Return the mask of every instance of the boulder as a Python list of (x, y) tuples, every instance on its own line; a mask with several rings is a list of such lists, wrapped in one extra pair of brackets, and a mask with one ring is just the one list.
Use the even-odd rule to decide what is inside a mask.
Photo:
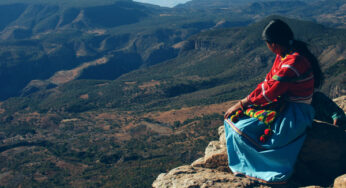
[(345, 111), (346, 111), (346, 96), (341, 96), (332, 100), (339, 106), (339, 107)]
[(210, 168), (214, 169), (220, 167), (228, 167), (228, 158), (226, 149), (225, 145), (223, 145), (218, 141), (213, 141), (211, 142), (210, 142), (206, 149), (204, 158), (205, 166), (206, 168)]
[(337, 188), (345, 188), (346, 186), (346, 174), (343, 174), (345, 175), (339, 176), (339, 177), (335, 179), (334, 184), (334, 186), (332, 187)]
[[(346, 176), (345, 172), (346, 168), (346, 134), (344, 130), (327, 123), (319, 122), (314, 122), (312, 128), (307, 130), (307, 137), (297, 161), (294, 174), (287, 184), (278, 187), (305, 187), (313, 188), (328, 187), (332, 186), (334, 181), (334, 187), (346, 187)], [(174, 169), (166, 173), (159, 175), (152, 185), (154, 187), (177, 187), (181, 188), (202, 187), (268, 187), (245, 177), (239, 177), (232, 174), (228, 167), (228, 161), (226, 149), (226, 145), (224, 128), (222, 125), (219, 129), (220, 140), (210, 142), (205, 151), (205, 156), (196, 160), (190, 165), (182, 166)]]
[[(228, 187), (237, 187), (241, 188), (246, 187), (259, 187), (259, 184), (250, 179), (245, 178), (237, 177), (230, 173), (217, 171), (219, 170), (204, 168), (197, 168), (187, 165), (176, 168), (165, 174), (160, 174), (157, 178), (152, 185), (155, 188), (202, 188), (213, 187), (217, 188)], [(261, 186), (264, 188), (267, 186)]]
[(312, 128), (307, 130), (307, 137), (301, 151), (296, 164), (295, 172), (292, 178), (293, 179), (298, 182), (302, 185), (312, 185), (328, 186), (332, 185), (335, 178), (346, 173), (346, 134), (344, 130), (327, 123), (319, 122), (314, 122)]

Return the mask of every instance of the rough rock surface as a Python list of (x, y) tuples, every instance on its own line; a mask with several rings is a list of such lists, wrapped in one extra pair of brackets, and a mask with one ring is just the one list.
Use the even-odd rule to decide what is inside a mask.
[(342, 109), (346, 112), (346, 96), (343, 96), (339, 97), (335, 99), (332, 100)]
[(304, 185), (311, 184), (326, 186), (330, 186), (333, 182), (335, 178), (341, 175), (346, 173), (346, 132), (341, 128), (335, 127), (329, 124), (318, 122), (314, 122), (313, 128), (309, 129), (307, 133), (307, 138), (304, 144), (297, 161), (295, 173), (292, 178), (297, 181)]
[(345, 188), (346, 186), (346, 174), (343, 175), (335, 179), (334, 184), (334, 188)]
[[(277, 186), (280, 187), (329, 187), (333, 186), (337, 188), (346, 187), (346, 133), (344, 129), (340, 127), (339, 128), (323, 122), (314, 122), (313, 127), (307, 131), (307, 138), (299, 156), (295, 167), (295, 171), (288, 184)], [(245, 177), (237, 177), (232, 174), (228, 167), (225, 139), (224, 127), (222, 125), (219, 129), (220, 140), (210, 142), (205, 151), (205, 156), (195, 161), (190, 165), (182, 166), (165, 173), (159, 175), (152, 185), (154, 188), (171, 187), (183, 188), (202, 187), (269, 187), (266, 185), (261, 184)], [(340, 102), (344, 105), (344, 99)]]
[(161, 174), (153, 184), (153, 187), (162, 188), (195, 188), (199, 187), (203, 188), (212, 187), (248, 187), (255, 184), (255, 182), (249, 179), (244, 179), (239, 177), (233, 176), (226, 172), (221, 172), (217, 170), (213, 169), (193, 167), (188, 165), (176, 168), (172, 170), (166, 174)]

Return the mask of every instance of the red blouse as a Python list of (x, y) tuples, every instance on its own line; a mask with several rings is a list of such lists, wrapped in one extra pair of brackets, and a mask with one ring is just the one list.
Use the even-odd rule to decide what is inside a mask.
[(310, 62), (304, 57), (295, 52), (296, 53), (290, 54), (283, 58), (277, 55), (273, 65), (270, 72), (266, 76), (265, 80), (259, 84), (255, 90), (247, 97), (249, 101), (253, 104), (259, 105), (264, 104), (270, 103), (276, 100), (279, 96), (285, 95), (288, 99), (290, 101), (309, 103), (311, 102), (313, 91), (314, 93), (314, 79)]

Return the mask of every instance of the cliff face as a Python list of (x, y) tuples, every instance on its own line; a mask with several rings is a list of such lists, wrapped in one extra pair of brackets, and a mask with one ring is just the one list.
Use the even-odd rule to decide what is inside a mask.
[[(280, 185), (280, 187), (302, 187), (307, 186), (324, 187), (333, 186), (336, 188), (346, 187), (346, 135), (345, 125), (337, 127), (327, 123), (315, 121), (313, 125), (307, 132), (307, 138), (301, 151), (296, 164), (294, 174), (286, 185)], [(244, 177), (238, 177), (232, 174), (228, 167), (224, 127), (220, 126), (218, 132), (220, 137), (218, 141), (214, 141), (210, 142), (205, 151), (204, 157), (196, 160), (190, 165), (181, 166), (171, 170), (167, 173), (163, 173), (159, 175), (152, 185), (154, 188), (171, 187), (187, 187), (185, 188), (198, 187), (271, 187), (270, 185), (264, 185)], [(345, 106), (345, 96), (334, 101), (342, 108)]]

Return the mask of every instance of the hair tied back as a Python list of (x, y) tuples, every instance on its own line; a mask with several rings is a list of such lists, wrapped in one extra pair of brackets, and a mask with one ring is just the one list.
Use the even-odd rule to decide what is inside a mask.
[(294, 42), (294, 40), (289, 40), (289, 45), (292, 46), (293, 46)]

